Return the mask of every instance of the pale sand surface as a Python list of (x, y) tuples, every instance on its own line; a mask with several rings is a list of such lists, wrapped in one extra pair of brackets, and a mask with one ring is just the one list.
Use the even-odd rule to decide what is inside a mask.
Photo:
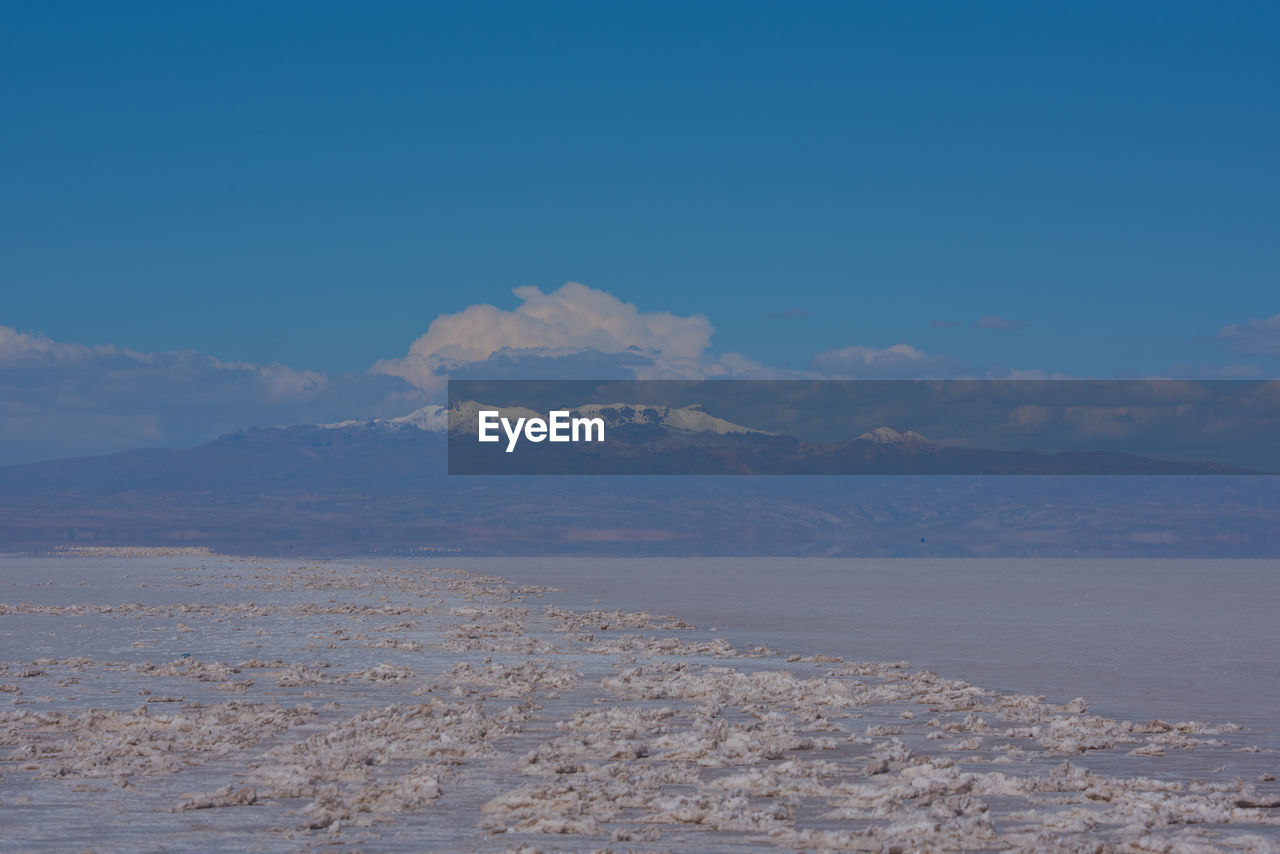
[[(1156, 561), (1133, 576), (1076, 561), (1018, 576), (1008, 565), (805, 562), (762, 563), (689, 561), (265, 561), (208, 554), (0, 558), (0, 846), (6, 850), (542, 850), (546, 851), (961, 850), (1273, 851), (1280, 840), (1280, 800), (1273, 726), (1263, 708), (1274, 698), (1274, 621), (1259, 620), (1274, 586), (1264, 564), (1212, 585), (1180, 562)], [(1113, 688), (1090, 708), (1064, 687)], [(1216, 615), (1161, 611), (1182, 596)], [(1253, 685), (1210, 677), (1225, 667), (1228, 675), (1256, 673)], [(1234, 623), (1215, 613), (1226, 601), (1239, 610)], [(1143, 615), (1139, 590), (1163, 619)], [(1090, 595), (1071, 611), (1061, 596)]]

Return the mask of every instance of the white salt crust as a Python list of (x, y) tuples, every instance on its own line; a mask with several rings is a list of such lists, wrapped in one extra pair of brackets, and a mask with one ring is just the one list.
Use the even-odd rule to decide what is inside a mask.
[[(194, 552), (195, 564), (128, 572), (130, 582), (186, 597), (182, 602), (0, 603), (6, 623), (73, 638), (111, 638), (114, 655), (13, 658), (0, 667), (0, 808), (13, 808), (19, 848), (62, 850), (67, 838), (51, 817), (124, 815), (154, 843), (175, 850), (241, 849), (249, 838), (266, 847), (398, 850), (623, 851), (773, 850), (834, 851), (1024, 850), (1114, 852), (1276, 851), (1280, 835), (1280, 795), (1272, 772), (1241, 779), (1220, 769), (1239, 756), (1272, 768), (1275, 761), (1228, 722), (1117, 721), (1089, 713), (1088, 703), (996, 692), (897, 662), (852, 662), (818, 653), (739, 648), (674, 616), (565, 606), (549, 591), (476, 574), (227, 559)], [(129, 850), (138, 840), (90, 835), (93, 850)]]

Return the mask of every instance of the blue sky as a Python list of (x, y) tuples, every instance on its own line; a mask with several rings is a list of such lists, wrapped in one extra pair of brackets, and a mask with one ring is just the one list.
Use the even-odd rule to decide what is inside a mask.
[(649, 312), (705, 316), (713, 329), (709, 349), (800, 370), (828, 351), (901, 345), (968, 365), (1104, 376), (1245, 366), (1269, 376), (1280, 370), (1280, 325), (1251, 324), (1280, 314), (1280, 167), (1280, 55), (1272, 44), (1280, 16), (1275, 4), (1081, 3), (967, 3), (323, 4), (28, 4), (9, 9), (0, 39), (3, 193), (0, 197), (0, 326), (80, 345), (113, 345), (142, 353), (194, 350), (213, 359), (345, 374), (403, 355), (436, 317), (488, 302), (508, 311), (521, 305), (512, 288), (581, 282)]

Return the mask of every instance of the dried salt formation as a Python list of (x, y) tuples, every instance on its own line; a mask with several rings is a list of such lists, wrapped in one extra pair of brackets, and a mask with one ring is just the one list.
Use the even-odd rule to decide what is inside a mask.
[[(1280, 836), (1280, 800), (1270, 755), (1226, 722), (1119, 721), (1090, 713), (1088, 703), (996, 692), (898, 662), (867, 662), (733, 645), (674, 616), (601, 609), (573, 610), (551, 600), (553, 591), (452, 570), (331, 563), (291, 564), (190, 552), (112, 554), (121, 602), (76, 594), (103, 554), (69, 556), (47, 562), (62, 598), (29, 595), (36, 584), (6, 583), (0, 613), (18, 641), (0, 669), (0, 805), (14, 809), (6, 827), (10, 846), (128, 850), (160, 844), (189, 851), (243, 845), (422, 850), (833, 850), (1274, 851)], [(1247, 780), (1219, 769), (1247, 761), (1260, 771)]]
[(595, 632), (644, 629), (681, 630), (691, 630), (696, 628), (680, 618), (672, 616), (655, 616), (644, 612), (606, 611), (595, 609), (584, 611), (576, 611), (549, 605), (544, 608), (544, 613), (557, 631), (573, 633), (579, 635)]
[(210, 705), (188, 704), (169, 714), (152, 713), (145, 704), (127, 713), (93, 709), (74, 714), (53, 711), (4, 713), (0, 720), (0, 743), (14, 746), (6, 759), (20, 770), (52, 778), (85, 777), (111, 777), (123, 782), (131, 778), (173, 773), (185, 767), (207, 762), (253, 746), (264, 738), (313, 720), (316, 713), (304, 703), (289, 709), (279, 705), (233, 701)]
[[(248, 765), (248, 776), (258, 797), (274, 799), (310, 799), (302, 811), (310, 828), (327, 827), (338, 821), (368, 824), (379, 818), (417, 808), (442, 795), (440, 779), (448, 774), (451, 766), (493, 752), (488, 742), (513, 732), (513, 725), (524, 719), (525, 713), (513, 706), (495, 714), (486, 714), (480, 704), (451, 704), (435, 699), (428, 703), (402, 704), (366, 711), (334, 724), (305, 740), (273, 748)], [(405, 762), (416, 763), (406, 771)]]

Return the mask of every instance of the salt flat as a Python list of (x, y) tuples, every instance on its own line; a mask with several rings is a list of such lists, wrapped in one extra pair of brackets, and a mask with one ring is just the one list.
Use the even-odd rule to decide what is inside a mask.
[(1217, 567), (1062, 565), (1017, 567), (996, 563), (624, 561), (270, 561), (202, 553), (0, 558), (0, 806), (5, 850), (230, 850), (234, 849), (515, 850), (1275, 850), (1280, 834), (1274, 723), (1273, 621), (1264, 620), (1275, 566)]
[(1068, 698), (1085, 695), (1096, 709), (1112, 716), (1229, 719), (1249, 727), (1270, 746), (1280, 749), (1280, 655), (1280, 560), (1132, 559), (931, 559), (710, 558), (680, 559), (502, 558), (452, 561), (452, 566), (496, 573), (527, 583), (555, 584), (586, 602), (599, 596), (638, 608), (674, 609), (696, 623), (719, 627), (726, 636), (748, 642), (876, 660), (902, 659), (989, 687)]

